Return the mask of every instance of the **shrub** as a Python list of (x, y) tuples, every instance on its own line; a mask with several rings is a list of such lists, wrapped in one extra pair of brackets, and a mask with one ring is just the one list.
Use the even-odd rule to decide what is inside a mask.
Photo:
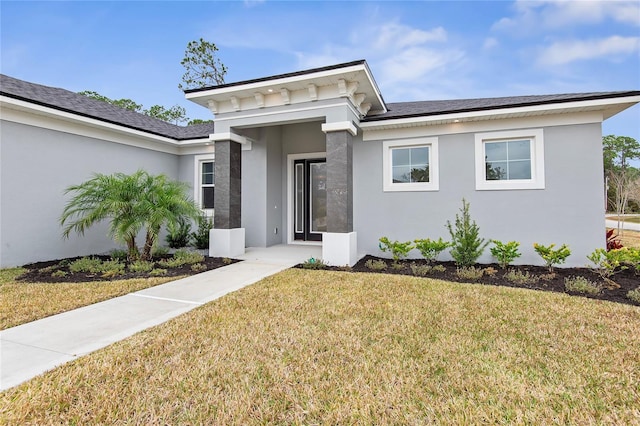
[(52, 277), (57, 278), (62, 278), (67, 276), (68, 274), (68, 273), (62, 270), (57, 270), (51, 274)]
[(565, 278), (565, 288), (567, 291), (585, 294), (594, 295), (600, 293), (601, 289), (599, 285), (583, 277), (578, 276), (574, 276)]
[(302, 268), (305, 269), (312, 269), (317, 270), (326, 268), (328, 265), (321, 259), (316, 259), (312, 257), (312, 258), (309, 259), (302, 263)]
[(636, 303), (640, 304), (640, 287), (637, 288), (629, 291), (626, 296), (628, 298)]
[(191, 238), (190, 234), (191, 228), (191, 224), (184, 218), (180, 218), (174, 223), (170, 223), (167, 227), (167, 231), (168, 233), (165, 239), (167, 243), (170, 248), (181, 248), (187, 246), (189, 243)]
[(495, 246), (490, 248), (491, 253), (497, 260), (500, 267), (504, 269), (512, 263), (513, 261), (521, 256), (521, 253), (518, 251), (519, 243), (520, 242), (512, 241), (506, 243), (496, 240), (491, 240)]
[(490, 266), (485, 268), (484, 269), (484, 274), (491, 277), (495, 276), (498, 271), (494, 268)]
[(366, 267), (371, 270), (376, 271), (381, 271), (386, 270), (387, 266), (386, 262), (382, 260), (374, 259), (370, 259), (365, 262), (365, 267)]
[(162, 257), (168, 255), (169, 251), (169, 248), (164, 246), (157, 246), (157, 245), (153, 247), (152, 252), (152, 257), (155, 258)]
[(433, 265), (432, 267), (432, 271), (437, 272), (445, 272), (446, 270), (446, 268), (442, 265)]
[(606, 250), (608, 251), (615, 250), (623, 248), (623, 246), (617, 234), (614, 235), (614, 231), (615, 230), (611, 229), (607, 231), (606, 232)]
[(449, 247), (450, 243), (443, 241), (441, 237), (437, 240), (433, 240), (426, 238), (428, 239), (418, 239), (414, 240), (415, 246), (421, 253), (424, 259), (430, 263), (434, 262), (442, 251)]
[(391, 241), (386, 237), (382, 237), (378, 240), (380, 241), (379, 248), (384, 252), (390, 251), (395, 263), (404, 258), (408, 256), (408, 254), (414, 247), (411, 241), (402, 242), (398, 241)]
[(233, 261), (233, 260), (227, 257), (224, 257), (222, 260), (223, 264), (228, 265), (234, 262)]
[(154, 267), (154, 263), (155, 262), (138, 260), (131, 263), (128, 268), (132, 272), (140, 273), (152, 271)]
[(191, 233), (191, 237), (193, 240), (193, 244), (195, 248), (202, 249), (209, 249), (209, 239), (210, 231), (213, 227), (213, 219), (202, 214), (197, 220), (197, 224), (198, 226), (196, 231)]
[(180, 267), (184, 265), (200, 263), (204, 260), (204, 256), (200, 253), (191, 251), (183, 250), (177, 250), (174, 254), (172, 258), (159, 261), (158, 265), (164, 268), (175, 268)]
[(609, 279), (616, 271), (616, 269), (620, 268), (620, 270), (628, 268), (624, 263), (626, 256), (625, 250), (619, 249), (608, 251), (600, 248), (595, 250), (589, 255), (587, 257), (595, 266), (596, 272), (604, 279)]
[(126, 261), (127, 257), (127, 251), (122, 249), (115, 249), (110, 252), (110, 256), (112, 260)]
[(157, 268), (156, 268), (149, 272), (150, 277), (151, 276), (163, 276), (167, 274), (167, 269)]
[(195, 272), (199, 272), (203, 271), (207, 269), (206, 265), (205, 265), (201, 263), (195, 263), (197, 264), (192, 264), (191, 269), (191, 270)]
[(69, 266), (69, 270), (73, 273), (81, 272), (88, 273), (97, 273), (102, 271), (102, 262), (99, 258), (91, 257), (83, 257), (72, 262)]
[(474, 220), (472, 222), (469, 210), (469, 205), (464, 198), (460, 217), (457, 213), (454, 226), (448, 220), (446, 226), (451, 236), (451, 248), (450, 253), (458, 266), (463, 267), (468, 267), (474, 265), (479, 257), (481, 256), (489, 242), (479, 237), (479, 228)]
[(415, 276), (419, 276), (423, 277), (426, 276), (431, 273), (432, 269), (432, 266), (428, 265), (412, 263), (409, 265), (413, 275)]
[(123, 274), (125, 270), (125, 264), (120, 261), (116, 260), (109, 260), (109, 261), (102, 262), (100, 269), (101, 273), (102, 271), (102, 276), (107, 278)]
[(520, 285), (531, 284), (535, 283), (539, 281), (539, 277), (532, 275), (527, 271), (522, 272), (518, 270), (511, 270), (505, 274), (504, 278), (510, 282)]
[(558, 265), (564, 263), (569, 256), (570, 256), (571, 252), (568, 246), (564, 244), (558, 249), (554, 251), (555, 244), (553, 244), (546, 246), (534, 243), (534, 249), (540, 256), (545, 262), (545, 265), (551, 273), (554, 265)]
[(621, 261), (622, 263), (633, 270), (636, 275), (640, 275), (640, 248), (625, 248), (620, 250), (621, 253), (624, 253), (623, 258)]
[(456, 274), (459, 278), (467, 280), (473, 280), (480, 279), (483, 275), (485, 271), (481, 268), (477, 268), (473, 266), (468, 267), (460, 267), (456, 269)]

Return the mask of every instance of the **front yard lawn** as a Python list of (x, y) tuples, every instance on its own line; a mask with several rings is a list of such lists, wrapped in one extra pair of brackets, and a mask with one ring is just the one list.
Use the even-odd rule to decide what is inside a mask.
[(290, 269), (36, 378), (0, 395), (0, 423), (11, 424), (410, 424), (519, 423), (534, 424), (636, 424), (640, 415), (640, 308), (561, 294), (504, 287), (454, 283), (407, 276)]

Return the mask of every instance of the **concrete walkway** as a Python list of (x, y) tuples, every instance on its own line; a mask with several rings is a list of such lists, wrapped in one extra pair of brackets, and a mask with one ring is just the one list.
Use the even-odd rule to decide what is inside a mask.
[(244, 261), (84, 307), (11, 328), (0, 332), (0, 390), (6, 390), (60, 365), (128, 337), (138, 332), (167, 321), (206, 303), (286, 269), (311, 257), (320, 258), (321, 246), (279, 245), (267, 248), (248, 248), (245, 255), (237, 257)]

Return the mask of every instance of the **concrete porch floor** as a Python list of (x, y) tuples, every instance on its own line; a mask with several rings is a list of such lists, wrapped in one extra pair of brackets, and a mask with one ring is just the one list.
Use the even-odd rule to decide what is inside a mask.
[(312, 257), (321, 258), (322, 247), (318, 245), (278, 245), (266, 248), (246, 248), (246, 254), (236, 257), (244, 261), (125, 295), (4, 330), (0, 334), (0, 390), (6, 390), (58, 366), (126, 338), (136, 333), (165, 322), (197, 307), (291, 267)]

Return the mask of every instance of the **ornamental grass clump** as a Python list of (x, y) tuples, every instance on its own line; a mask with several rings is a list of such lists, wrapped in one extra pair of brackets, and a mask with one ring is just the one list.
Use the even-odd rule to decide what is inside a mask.
[(427, 262), (432, 263), (436, 261), (441, 252), (450, 246), (450, 243), (443, 241), (441, 237), (437, 240), (433, 240), (426, 238), (428, 239), (418, 239), (414, 240), (415, 248), (419, 250), (423, 257)]
[(376, 259), (370, 259), (365, 262), (365, 267), (373, 271), (382, 271), (387, 269), (387, 265), (385, 261)]
[(508, 281), (515, 284), (520, 285), (532, 284), (538, 282), (540, 278), (536, 276), (529, 273), (528, 271), (511, 270), (505, 274), (504, 278)]
[(472, 221), (469, 211), (470, 204), (463, 199), (463, 207), (460, 209), (461, 215), (456, 214), (455, 224), (453, 225), (448, 220), (446, 226), (451, 236), (451, 248), (450, 253), (458, 267), (469, 267), (475, 264), (486, 248), (489, 242), (479, 237), (479, 228), (474, 220)]
[(553, 272), (554, 265), (558, 265), (564, 263), (571, 253), (569, 247), (565, 244), (556, 250), (554, 250), (555, 244), (552, 244), (548, 246), (541, 245), (537, 243), (534, 243), (534, 249), (538, 254), (545, 262), (546, 267), (548, 268), (549, 272)]
[(456, 269), (456, 274), (459, 278), (467, 280), (476, 280), (481, 278), (485, 272), (483, 268), (477, 268), (473, 266), (468, 267), (460, 267)]
[(593, 295), (599, 294), (602, 288), (597, 284), (591, 281), (586, 278), (579, 276), (574, 276), (565, 278), (565, 289), (570, 292), (574, 292), (579, 293)]
[(631, 300), (638, 304), (640, 304), (640, 287), (637, 288), (633, 290), (631, 290), (627, 293), (626, 297)]
[(491, 253), (496, 259), (501, 268), (506, 269), (513, 261), (521, 256), (521, 254), (518, 250), (519, 242), (514, 241), (510, 241), (506, 243), (496, 240), (492, 240), (494, 247), (490, 248)]

